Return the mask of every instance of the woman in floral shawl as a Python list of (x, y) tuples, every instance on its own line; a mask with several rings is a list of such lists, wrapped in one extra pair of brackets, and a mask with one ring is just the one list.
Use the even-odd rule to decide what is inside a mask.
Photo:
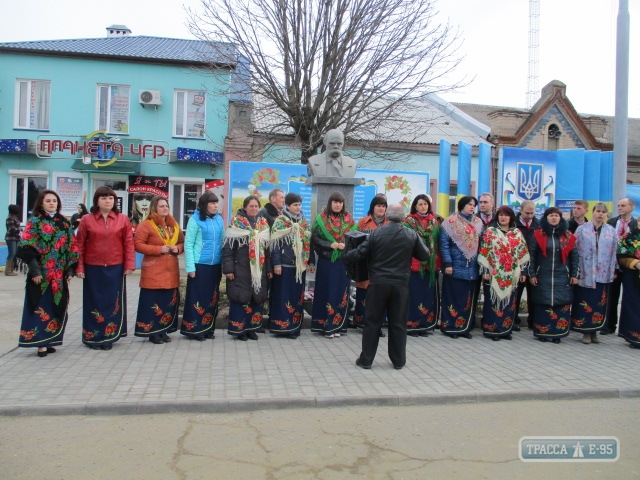
[(477, 258), (480, 239), (483, 227), (482, 220), (473, 214), (478, 203), (476, 198), (471, 196), (464, 196), (458, 202), (458, 212), (445, 219), (441, 227), (440, 244), (443, 266), (441, 332), (453, 339), (461, 337), (472, 339), (471, 331), (475, 322), (476, 298), (476, 284), (478, 277), (478, 267)]
[(579, 270), (579, 257), (575, 246), (576, 238), (568, 229), (568, 221), (562, 217), (562, 213), (557, 207), (551, 207), (546, 209), (540, 221), (541, 228), (534, 231), (534, 241), (530, 246), (530, 265), (529, 270), (530, 282), (533, 286), (533, 301), (535, 305), (533, 323), (535, 337), (544, 342), (550, 339), (556, 344), (560, 343), (562, 338), (569, 334), (571, 304), (573, 300), (574, 285), (578, 284)]
[(597, 332), (605, 328), (609, 288), (614, 279), (617, 265), (616, 252), (618, 241), (616, 229), (606, 222), (608, 208), (604, 203), (598, 203), (593, 207), (592, 220), (579, 226), (575, 232), (576, 240), (576, 246), (579, 256), (580, 279), (578, 284), (575, 288), (573, 305), (571, 312), (571, 330), (583, 333), (582, 342), (586, 344), (599, 343)]
[(334, 192), (329, 196), (326, 208), (315, 219), (312, 231), (312, 244), (317, 256), (317, 266), (311, 328), (312, 332), (324, 334), (326, 338), (335, 338), (346, 332), (350, 286), (350, 282), (345, 265), (342, 261), (338, 261), (345, 247), (344, 238), (345, 233), (356, 228), (351, 215), (345, 209), (345, 197), (339, 192)]
[(140, 289), (135, 331), (135, 337), (148, 338), (151, 343), (156, 344), (168, 343), (172, 339), (167, 335), (177, 330), (178, 321), (180, 275), (178, 257), (184, 250), (184, 237), (177, 222), (169, 213), (168, 199), (155, 195), (151, 201), (147, 218), (138, 226), (134, 239), (135, 251), (144, 254), (141, 266)]
[(618, 262), (622, 268), (623, 282), (623, 291), (619, 325), (619, 334), (629, 343), (631, 348), (640, 349), (640, 229), (636, 227), (619, 240), (617, 255)]
[(516, 287), (519, 282), (525, 282), (525, 276), (522, 272), (527, 268), (529, 261), (529, 256), (527, 244), (520, 231), (516, 226), (516, 218), (512, 209), (507, 206), (500, 206), (494, 218), (485, 231), (481, 241), (478, 259), (484, 287), (484, 300), (482, 326), (484, 335), (497, 342), (502, 338), (510, 340), (516, 311)]
[(296, 339), (300, 334), (304, 310), (304, 293), (306, 282), (306, 270), (313, 272), (315, 267), (315, 255), (310, 246), (310, 228), (301, 210), (302, 202), (300, 195), (293, 193), (288, 193), (285, 197), (285, 206), (282, 214), (275, 219), (271, 231), (271, 257), (274, 274), (271, 286), (269, 313), (269, 329), (271, 333), (292, 339)]
[(425, 245), (431, 253), (429, 260), (422, 262), (413, 257), (411, 265), (411, 274), (409, 284), (409, 302), (407, 326), (407, 336), (426, 336), (435, 329), (439, 315), (440, 294), (437, 276), (441, 261), (439, 253), (439, 242), (440, 228), (432, 209), (431, 200), (427, 194), (419, 194), (414, 199), (411, 205), (410, 214), (406, 217), (404, 225), (417, 232)]
[(244, 199), (243, 206), (232, 219), (227, 230), (223, 245), (223, 272), (227, 279), (226, 290), (230, 303), (228, 319), (228, 334), (234, 336), (236, 340), (246, 341), (247, 339), (258, 340), (256, 332), (261, 328), (263, 320), (262, 312), (263, 304), (267, 298), (267, 278), (272, 278), (272, 271), (268, 245), (270, 238), (270, 230), (267, 220), (259, 215), (260, 203), (256, 196), (251, 195)]
[(74, 270), (79, 258), (78, 248), (74, 241), (73, 230), (70, 221), (60, 214), (61, 204), (60, 198), (56, 192), (51, 190), (41, 190), (34, 203), (33, 215), (27, 222), (16, 256), (28, 265), (23, 313), (19, 341), (19, 347), (38, 347), (38, 357), (45, 357), (56, 350), (53, 346), (62, 345), (64, 332), (68, 317), (67, 310), (69, 299), (68, 282), (74, 274)]

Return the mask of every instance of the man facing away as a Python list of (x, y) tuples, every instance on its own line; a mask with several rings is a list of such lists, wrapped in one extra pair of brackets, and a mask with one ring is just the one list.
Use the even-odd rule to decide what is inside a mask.
[[(632, 214), (635, 207), (634, 201), (630, 198), (624, 197), (617, 202), (618, 216), (609, 220), (608, 223), (615, 228), (619, 238), (626, 234), (638, 226), (637, 220), (633, 218)], [(616, 269), (616, 274), (609, 290), (609, 295), (605, 327), (601, 330), (601, 335), (606, 335), (610, 333), (615, 333), (618, 322), (618, 306), (622, 283), (622, 276), (619, 269)]]
[(323, 141), (325, 147), (325, 151), (310, 158), (307, 167), (309, 176), (335, 177), (354, 178), (356, 171), (356, 164), (355, 160), (342, 154), (344, 143), (344, 136), (342, 132), (336, 129), (331, 129), (325, 135)]
[(370, 369), (378, 347), (380, 327), (385, 311), (388, 319), (388, 353), (395, 369), (400, 369), (406, 364), (406, 334), (408, 313), (409, 285), (411, 261), (413, 257), (423, 261), (428, 261), (430, 253), (419, 237), (416, 232), (402, 225), (405, 215), (404, 207), (399, 204), (393, 204), (387, 208), (387, 216), (389, 223), (372, 231), (367, 240), (356, 249), (348, 252), (342, 256), (343, 261), (348, 264), (367, 258), (368, 262), (370, 284), (366, 294), (365, 305), (366, 313), (362, 341), (362, 351), (355, 365), (365, 369)]
[(569, 221), (569, 230), (574, 234), (578, 227), (589, 221), (585, 216), (588, 209), (588, 202), (585, 200), (575, 200), (573, 208), (573, 213), (572, 217)]

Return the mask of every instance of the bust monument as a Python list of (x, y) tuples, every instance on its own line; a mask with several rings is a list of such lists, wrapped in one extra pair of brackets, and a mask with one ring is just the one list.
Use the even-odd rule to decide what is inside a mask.
[(342, 150), (344, 146), (344, 136), (342, 132), (336, 129), (331, 129), (325, 135), (323, 141), (325, 147), (325, 151), (310, 158), (307, 167), (309, 176), (328, 177), (338, 177), (351, 178), (355, 177), (356, 169), (356, 163), (354, 159), (342, 155)]

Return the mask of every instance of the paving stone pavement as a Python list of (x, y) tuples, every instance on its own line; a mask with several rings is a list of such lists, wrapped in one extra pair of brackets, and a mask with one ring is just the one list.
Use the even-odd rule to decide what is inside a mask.
[(213, 341), (194, 342), (174, 332), (171, 344), (155, 345), (133, 335), (137, 306), (139, 277), (136, 273), (128, 277), (128, 302), (129, 336), (116, 343), (111, 351), (91, 350), (81, 344), (81, 280), (72, 280), (70, 315), (63, 346), (45, 358), (37, 358), (35, 349), (16, 348), (23, 299), (24, 277), (6, 277), (0, 273), (0, 415), (139, 414), (178, 412), (205, 413), (345, 405), (406, 405), (517, 400), (640, 397), (640, 351), (631, 349), (616, 335), (603, 336), (599, 345), (585, 345), (580, 342), (582, 335), (573, 333), (559, 345), (535, 341), (530, 331), (514, 332), (512, 341), (492, 342), (475, 329), (473, 339), (451, 339), (437, 332), (429, 337), (408, 338), (406, 368), (396, 371), (387, 357), (387, 338), (382, 338), (372, 370), (361, 370), (353, 364), (360, 351), (361, 333), (355, 329), (340, 338), (330, 340), (304, 329), (298, 340), (279, 338), (269, 334), (259, 335), (259, 341), (237, 342), (219, 328)]

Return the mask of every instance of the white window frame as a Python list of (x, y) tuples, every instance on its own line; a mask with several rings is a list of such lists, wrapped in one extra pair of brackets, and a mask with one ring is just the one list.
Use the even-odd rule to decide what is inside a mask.
[[(98, 84), (96, 92), (96, 111), (95, 122), (96, 130), (102, 130), (109, 134), (122, 135), (129, 135), (130, 129), (131, 111), (131, 89), (130, 85), (118, 84)], [(128, 89), (128, 93), (121, 92), (123, 102), (126, 94), (126, 105), (120, 105), (116, 112), (112, 104), (115, 100), (114, 93), (118, 93), (116, 89)]]
[[(14, 114), (14, 129), (21, 129), (43, 131), (49, 131), (50, 125), (51, 80), (21, 79), (16, 79), (15, 91)], [(41, 88), (42, 92), (38, 92)]]
[(173, 109), (174, 113), (173, 118), (173, 128), (172, 133), (173, 137), (181, 138), (202, 139), (206, 139), (206, 109), (207, 99), (206, 91), (202, 90), (194, 90), (174, 89)]
[[(46, 184), (44, 188), (50, 188), (50, 175), (49, 171), (43, 170), (9, 170), (10, 182), (10, 204), (13, 204), (16, 198), (17, 193), (16, 188), (16, 183), (18, 178), (22, 178), (25, 179), (37, 177), (46, 179)], [(28, 190), (23, 193), (23, 198), (19, 205), (22, 210), (21, 224), (25, 224), (30, 215), (28, 210), (33, 206), (28, 204)]]

